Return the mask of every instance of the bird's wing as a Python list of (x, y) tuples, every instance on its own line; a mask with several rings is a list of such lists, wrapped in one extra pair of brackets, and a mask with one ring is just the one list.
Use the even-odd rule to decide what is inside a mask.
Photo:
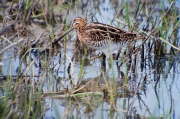
[(119, 29), (115, 27), (109, 25), (98, 23), (92, 23), (88, 25), (84, 30), (88, 37), (87, 38), (87, 39), (89, 42), (94, 41), (99, 42), (97, 41), (110, 40), (117, 43), (121, 42), (134, 41), (132, 40), (136, 39), (137, 35), (136, 33), (131, 33), (124, 30)]

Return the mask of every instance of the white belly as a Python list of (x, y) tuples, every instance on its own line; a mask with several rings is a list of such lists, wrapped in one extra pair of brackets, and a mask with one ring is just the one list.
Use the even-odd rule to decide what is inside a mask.
[(110, 55), (111, 54), (118, 50), (125, 50), (126, 48), (127, 43), (122, 45), (121, 43), (113, 43), (112, 41), (108, 40), (104, 41), (100, 41), (97, 43), (92, 44), (94, 43), (92, 43), (88, 45), (87, 46), (93, 49), (99, 50), (99, 51), (103, 52), (106, 56), (108, 59)]

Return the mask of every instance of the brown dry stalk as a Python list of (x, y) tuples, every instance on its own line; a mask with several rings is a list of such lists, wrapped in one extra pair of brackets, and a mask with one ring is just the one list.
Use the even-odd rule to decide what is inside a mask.
[(17, 41), (18, 42), (13, 43), (0, 51), (0, 55), (5, 52), (5, 51), (18, 44), (23, 41), (24, 41), (24, 38), (21, 39)]

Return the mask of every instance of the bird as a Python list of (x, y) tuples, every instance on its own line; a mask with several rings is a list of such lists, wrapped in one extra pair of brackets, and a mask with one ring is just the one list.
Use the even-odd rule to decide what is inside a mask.
[(86, 23), (88, 22), (84, 19), (80, 17), (76, 17), (71, 23), (70, 28), (59, 37), (58, 38), (54, 40), (53, 44), (54, 44), (61, 39), (67, 34), (73, 30), (75, 29), (79, 40), (81, 44), (93, 49), (103, 52), (105, 54), (106, 58), (110, 58), (110, 56), (113, 52), (122, 48), (126, 47), (128, 43), (133, 42), (134, 42), (139, 39), (145, 39), (145, 37), (136, 33), (129, 32), (125, 30), (120, 29), (113, 26), (101, 23), (96, 22)]

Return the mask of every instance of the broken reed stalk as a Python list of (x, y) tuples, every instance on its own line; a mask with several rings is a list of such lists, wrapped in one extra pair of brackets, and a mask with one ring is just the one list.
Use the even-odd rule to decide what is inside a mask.
[(2, 50), (0, 51), (0, 55), (6, 51), (7, 50), (20, 43), (25, 40), (24, 39), (24, 38), (21, 39), (17, 41), (18, 42), (13, 43)]

